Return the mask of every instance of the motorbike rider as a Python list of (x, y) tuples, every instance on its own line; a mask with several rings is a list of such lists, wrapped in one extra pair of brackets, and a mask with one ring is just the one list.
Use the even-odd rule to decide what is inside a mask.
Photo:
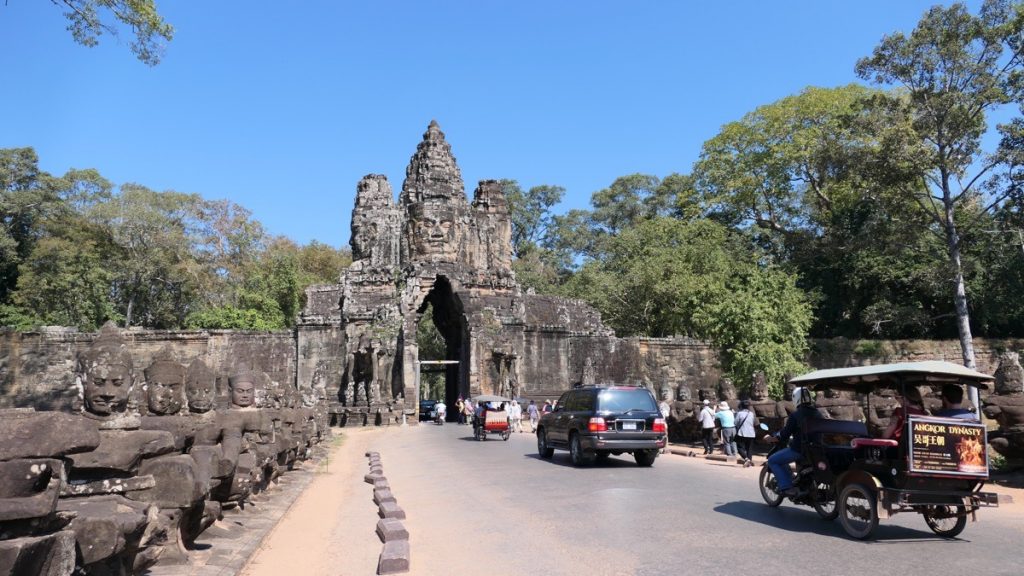
[(777, 451), (768, 459), (767, 464), (776, 477), (779, 492), (785, 496), (792, 497), (798, 495), (798, 489), (794, 487), (790, 464), (801, 459), (802, 437), (807, 419), (823, 417), (814, 404), (813, 395), (809, 388), (797, 387), (792, 392), (792, 400), (797, 407), (795, 411), (788, 417), (783, 429), (765, 438), (766, 442), (788, 442), (788, 446)]
[(443, 401), (439, 400), (435, 406), (436, 416), (436, 421), (440, 423), (445, 421), (446, 415), (446, 406)]

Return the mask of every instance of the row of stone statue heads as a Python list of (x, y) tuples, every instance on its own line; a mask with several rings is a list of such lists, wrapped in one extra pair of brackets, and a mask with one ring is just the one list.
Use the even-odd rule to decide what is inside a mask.
[[(135, 389), (133, 358), (117, 327), (108, 323), (87, 349), (78, 354), (75, 380), (81, 394), (81, 416), (94, 424), (100, 435), (89, 451), (69, 456), (68, 487), (61, 495), (60, 507), (86, 520), (73, 524), (80, 547), (107, 551), (106, 555), (80, 559), (86, 573), (133, 573), (161, 557), (181, 556), (197, 535), (219, 518), (226, 507), (244, 507), (255, 494), (269, 487), (276, 478), (305, 458), (329, 428), (323, 389), (300, 394), (296, 390), (269, 383), (265, 375), (240, 364), (229, 375), (226, 399), (217, 397), (217, 375), (198, 357), (186, 365), (175, 360), (168, 350), (161, 351), (143, 371), (142, 389)], [(113, 510), (135, 511), (138, 522), (121, 523), (111, 530), (97, 528), (103, 517), (114, 517)], [(114, 537), (116, 542), (98, 541)]]

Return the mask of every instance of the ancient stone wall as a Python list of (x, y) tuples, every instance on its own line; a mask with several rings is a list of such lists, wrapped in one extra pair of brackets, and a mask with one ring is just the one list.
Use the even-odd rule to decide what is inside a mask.
[[(148, 366), (157, 353), (166, 348), (177, 361), (187, 364), (194, 358), (203, 358), (218, 377), (218, 397), (226, 396), (226, 378), (232, 367), (241, 362), (246, 362), (255, 370), (265, 373), (270, 381), (291, 386), (296, 385), (296, 339), (293, 331), (259, 332), (224, 331), (176, 331), (126, 330), (123, 335), (132, 354), (137, 382), (143, 382), (142, 368)], [(39, 410), (71, 410), (77, 408), (78, 393), (73, 377), (76, 355), (95, 339), (96, 334), (61, 329), (22, 333), (6, 330), (0, 331), (0, 408), (33, 407)], [(303, 382), (303, 386), (309, 386), (311, 379)]]
[[(817, 369), (848, 367), (889, 363), (931, 360), (942, 360), (958, 364), (963, 364), (960, 346), (958, 340), (851, 340), (843, 338), (815, 339), (811, 341), (808, 364)], [(987, 339), (975, 338), (973, 342), (978, 371), (993, 375), (999, 363), (999, 354), (1004, 351), (1024, 351), (1024, 339)]]

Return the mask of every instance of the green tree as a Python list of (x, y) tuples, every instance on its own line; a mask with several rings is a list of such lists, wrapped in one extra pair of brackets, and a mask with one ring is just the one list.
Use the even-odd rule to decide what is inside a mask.
[(137, 325), (154, 328), (174, 328), (182, 325), (187, 315), (202, 301), (197, 292), (197, 278), (202, 270), (194, 251), (200, 228), (196, 218), (196, 206), (203, 201), (198, 196), (170, 191), (157, 192), (136, 184), (125, 184), (109, 201), (96, 204), (86, 216), (106, 233), (106, 245), (100, 248), (108, 259), (113, 276), (112, 292), (118, 313), (123, 317), (126, 326)]
[(17, 284), (18, 266), (31, 252), (34, 244), (42, 234), (41, 221), (50, 213), (59, 208), (60, 201), (56, 179), (46, 173), (39, 170), (37, 153), (31, 148), (0, 149), (0, 302), (7, 300)]
[(158, 14), (155, 0), (50, 0), (53, 4), (65, 9), (64, 15), (69, 22), (68, 29), (76, 42), (88, 47), (93, 47), (99, 43), (99, 37), (105, 33), (115, 37), (119, 37), (119, 27), (129, 27), (133, 37), (129, 47), (139, 60), (150, 66), (158, 64), (163, 54), (165, 43), (172, 40), (175, 29)]
[(748, 384), (754, 369), (763, 370), (772, 377), (774, 386), (781, 386), (782, 375), (795, 369), (803, 355), (811, 314), (806, 295), (796, 286), (794, 276), (774, 267), (763, 265), (759, 253), (753, 250), (746, 238), (717, 223), (707, 220), (687, 221), (661, 216), (637, 224), (608, 239), (601, 257), (585, 263), (566, 285), (568, 294), (587, 300), (599, 310), (606, 322), (620, 334), (657, 336), (686, 335), (710, 340), (721, 349), (724, 367), (739, 383)]
[(935, 230), (945, 243), (952, 295), (964, 364), (975, 369), (969, 305), (963, 266), (965, 227), (971, 227), (971, 216), (997, 206), (1012, 192), (1012, 186), (1000, 187), (996, 185), (1015, 153), (1004, 146), (988, 155), (983, 151), (982, 138), (989, 126), (985, 115), (1009, 103), (1024, 104), (1021, 63), (1024, 14), (1019, 4), (1003, 0), (986, 0), (977, 16), (971, 15), (962, 4), (929, 9), (909, 36), (898, 32), (884, 37), (871, 56), (861, 59), (855, 68), (859, 76), (879, 84), (900, 86), (906, 97), (875, 98), (876, 105), (900, 112), (909, 119), (909, 131), (899, 117), (891, 124), (902, 131), (892, 140), (900, 140), (911, 154), (914, 177), (902, 190), (931, 221), (929, 230)]

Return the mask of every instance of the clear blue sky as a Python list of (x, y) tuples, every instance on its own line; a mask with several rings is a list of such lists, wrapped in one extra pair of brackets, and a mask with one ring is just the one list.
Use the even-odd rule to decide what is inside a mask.
[(437, 119), (452, 145), (470, 195), (480, 179), (515, 178), (525, 187), (554, 183), (568, 189), (559, 211), (588, 206), (591, 193), (609, 185), (616, 177), (637, 172), (659, 176), (690, 171), (703, 142), (748, 111), (811, 86), (838, 86), (854, 81), (853, 64), (871, 51), (885, 33), (910, 30), (933, 1), (890, 0), (741, 2), (563, 1), (268, 1), (258, 0), (158, 1), (160, 10), (177, 31), (160, 66), (148, 68), (110, 36), (92, 50), (73, 43), (60, 9), (47, 0), (6, 0), (0, 7), (0, 147), (34, 146), (44, 170), (61, 175), (68, 168), (95, 168), (116, 184), (135, 182), (156, 189), (198, 193), (207, 198), (227, 198), (249, 208), (270, 231), (305, 243), (314, 239), (336, 246), (346, 245), (356, 183), (365, 173), (385, 173), (398, 193), (407, 163), (430, 120)]

